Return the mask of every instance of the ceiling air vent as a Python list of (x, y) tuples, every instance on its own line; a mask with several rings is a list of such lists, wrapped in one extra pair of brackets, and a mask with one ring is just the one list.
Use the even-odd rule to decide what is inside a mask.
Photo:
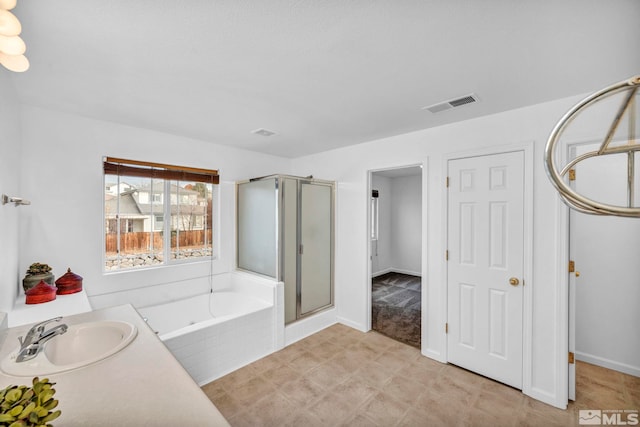
[(478, 102), (478, 97), (474, 94), (470, 94), (462, 97), (447, 101), (432, 105), (427, 107), (424, 107), (421, 109), (430, 111), (432, 113), (436, 113), (468, 104)]

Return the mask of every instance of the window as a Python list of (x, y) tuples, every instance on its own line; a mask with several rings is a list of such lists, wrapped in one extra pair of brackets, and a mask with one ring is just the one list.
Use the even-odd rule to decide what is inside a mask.
[(105, 158), (104, 165), (105, 192), (104, 197), (105, 271), (116, 271), (165, 265), (175, 263), (200, 261), (214, 256), (213, 206), (216, 193), (215, 188), (219, 181), (217, 171), (111, 158)]
[(164, 216), (162, 215), (155, 215), (154, 218), (154, 226), (153, 230), (155, 231), (159, 231), (163, 230), (164, 220)]
[(378, 240), (379, 224), (379, 211), (378, 198), (379, 194), (378, 190), (372, 190), (371, 204), (370, 208), (371, 214), (371, 231), (370, 229), (371, 240)]

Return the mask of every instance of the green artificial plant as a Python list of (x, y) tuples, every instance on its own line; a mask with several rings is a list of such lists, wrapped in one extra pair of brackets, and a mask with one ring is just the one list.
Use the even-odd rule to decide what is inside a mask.
[(52, 425), (48, 423), (61, 415), (61, 410), (51, 411), (58, 406), (58, 400), (53, 398), (56, 390), (51, 387), (56, 384), (51, 382), (46, 378), (41, 380), (36, 376), (32, 382), (32, 387), (11, 385), (0, 391), (0, 427), (34, 427), (39, 426), (48, 427)]
[(27, 276), (32, 276), (41, 274), (45, 274), (50, 273), (52, 269), (49, 265), (37, 262), (32, 264), (31, 264), (26, 273)]

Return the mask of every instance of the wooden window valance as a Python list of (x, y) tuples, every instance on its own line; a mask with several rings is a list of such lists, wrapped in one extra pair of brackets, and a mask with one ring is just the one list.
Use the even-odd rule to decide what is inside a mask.
[(108, 174), (124, 176), (131, 176), (156, 179), (167, 179), (171, 180), (199, 182), (215, 184), (219, 184), (219, 176), (217, 170), (213, 170), (187, 167), (156, 163), (107, 157), (104, 162), (104, 173)]

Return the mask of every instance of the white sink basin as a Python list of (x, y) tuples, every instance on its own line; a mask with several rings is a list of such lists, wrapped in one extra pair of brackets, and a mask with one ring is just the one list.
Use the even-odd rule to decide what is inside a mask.
[(137, 336), (137, 330), (135, 326), (127, 322), (119, 321), (98, 321), (69, 325), (66, 333), (56, 336), (44, 344), (44, 349), (33, 359), (19, 363), (15, 361), (19, 350), (19, 346), (0, 362), (0, 370), (9, 375), (22, 376), (30, 376), (47, 375), (80, 368), (104, 359), (124, 349)]

